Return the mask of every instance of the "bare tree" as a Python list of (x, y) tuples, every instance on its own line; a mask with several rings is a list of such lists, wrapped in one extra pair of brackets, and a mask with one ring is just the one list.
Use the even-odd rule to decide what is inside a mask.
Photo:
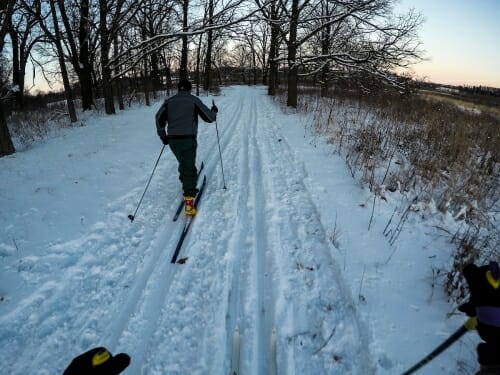
[(44, 36), (37, 27), (38, 21), (37, 17), (25, 6), (23, 1), (14, 12), (10, 22), (9, 33), (12, 44), (12, 64), (13, 82), (18, 88), (15, 94), (17, 107), (22, 110), (24, 103), (24, 93), (26, 66), (32, 50), (35, 44), (44, 39)]
[(110, 55), (112, 43), (116, 34), (134, 17), (140, 4), (136, 1), (120, 0), (99, 0), (99, 31), (100, 53), (101, 75), (101, 83), (103, 90), (105, 109), (106, 114), (115, 114), (115, 109), (113, 96), (112, 79), (112, 67), (110, 63)]
[(125, 74), (133, 69), (133, 67), (141, 62), (144, 57), (151, 54), (169, 47), (180, 41), (181, 46), (179, 69), (181, 79), (187, 77), (189, 69), (189, 39), (197, 35), (206, 34), (210, 29), (214, 32), (219, 31), (229, 32), (233, 27), (255, 15), (259, 11), (255, 6), (247, 0), (232, 0), (226, 3), (221, 3), (222, 7), (216, 10), (216, 4), (214, 1), (214, 9), (213, 22), (211, 26), (207, 26), (208, 19), (205, 15), (198, 17), (194, 16), (190, 18), (189, 8), (190, 4), (188, 0), (183, 0), (180, 4), (182, 6), (181, 13), (182, 25), (177, 29), (172, 30), (165, 33), (159, 33), (143, 42), (139, 42), (132, 46), (124, 53), (111, 61), (113, 67), (117, 64), (126, 66), (126, 68), (121, 70), (121, 74)]
[[(92, 55), (90, 51), (94, 47), (91, 43), (91, 33), (93, 23), (90, 14), (90, 7), (89, 0), (80, 0), (79, 4), (71, 5), (72, 12), (68, 12), (66, 8), (65, 1), (57, 1), (60, 17), (65, 29), (65, 40), (67, 41), (69, 60), (78, 77), (81, 95), (82, 105), (83, 110), (90, 110), (94, 104), (93, 97), (92, 62)], [(78, 24), (77, 30), (72, 26)], [(70, 13), (74, 18), (70, 19)]]
[(75, 109), (73, 95), (69, 79), (61, 41), (62, 40), (56, 11), (55, 7), (54, 2), (50, 1), (50, 8), (53, 21), (54, 32), (53, 36), (51, 33), (53, 43), (55, 44), (58, 55), (61, 72), (62, 77), (65, 90), (65, 95), (67, 103), (70, 119), (72, 123), (77, 121), (76, 111)]
[(189, 0), (182, 0), (182, 32), (181, 36), (182, 44), (181, 56), (179, 74), (179, 79), (184, 80), (188, 79), (188, 30), (189, 32), (188, 23)]
[[(64, 89), (70, 120), (72, 122), (76, 122), (77, 118), (73, 95), (68, 72), (66, 64), (62, 41), (63, 41), (62, 34), (60, 30), (59, 20), (56, 8), (54, 2), (49, 2), (49, 10), (40, 0), (36, 0), (31, 6), (27, 3), (23, 1), (23, 5), (27, 8), (37, 20), (38, 24), (46, 37), (45, 42), (49, 43), (55, 47), (59, 64), (61, 76), (63, 81)], [(51, 29), (47, 20), (52, 19), (52, 27)]]
[(268, 62), (269, 66), (268, 71), (268, 95), (275, 96), (278, 83), (279, 57), (280, 45), (282, 40), (281, 31), (282, 25), (285, 21), (284, 13), (286, 9), (285, 7), (281, 6), (278, 0), (271, 0), (266, 5), (257, 0), (264, 18), (269, 25), (270, 31), (268, 58)]
[(207, 42), (207, 46), (205, 62), (205, 70), (204, 83), (203, 87), (207, 92), (211, 88), (212, 84), (212, 57), (213, 41), (214, 43), (213, 36), (213, 30), (210, 28), (213, 26), (214, 22), (213, 18), (214, 14), (214, 0), (209, 0), (208, 9), (208, 23)]
[[(403, 67), (420, 59), (419, 43), (416, 33), (422, 21), (421, 16), (411, 11), (405, 16), (395, 17), (392, 12), (394, 0), (329, 0), (328, 7), (321, 7), (317, 0), (291, 0), (291, 4), (281, 1), (285, 21), (280, 23), (289, 25), (288, 29), (282, 28), (281, 34), (287, 44), (287, 55), (279, 59), (286, 61), (288, 66), (287, 80), (288, 90), (287, 105), (293, 107), (297, 106), (297, 90), (299, 66), (303, 66), (304, 74), (315, 74), (322, 69), (325, 76), (329, 66), (346, 71), (360, 71), (383, 79), (393, 84), (398, 84), (391, 71), (398, 67)], [(324, 36), (320, 53), (314, 53), (319, 45), (312, 40), (320, 34)]]
[[(10, 94), (10, 90), (7, 89), (1, 79), (0, 84), (0, 157), (12, 154), (16, 151), (15, 150), (7, 124), (7, 116), (5, 104)], [(8, 29), (14, 8), (15, 0), (5, 0), (0, 2), (0, 55), (2, 54), (4, 46), (5, 37), (8, 33)]]
[(105, 109), (106, 114), (115, 114), (115, 110), (111, 82), (111, 69), (109, 65), (109, 53), (111, 45), (112, 37), (110, 28), (108, 26), (108, 16), (110, 16), (111, 10), (111, 4), (108, 4), (108, 0), (99, 0), (99, 27), (100, 45), (101, 71), (101, 83), (103, 90)]

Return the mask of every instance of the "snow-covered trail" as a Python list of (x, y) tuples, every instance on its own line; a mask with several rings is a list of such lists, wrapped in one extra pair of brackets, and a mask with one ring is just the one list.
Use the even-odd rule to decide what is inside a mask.
[[(186, 265), (170, 265), (168, 261), (179, 235), (180, 224), (167, 223), (178, 230), (168, 231), (159, 223), (159, 244), (167, 252), (160, 257), (164, 262), (154, 261), (157, 276), (148, 271), (152, 292), (142, 286), (141, 302), (126, 303), (137, 307), (119, 342), (110, 344), (136, 354), (129, 373), (229, 373), (231, 364), (232, 336), (237, 325), (241, 335), (241, 374), (269, 374), (271, 333), (274, 326), (278, 334), (277, 365), (280, 373), (368, 373), (370, 368), (367, 341), (358, 324), (352, 301), (338, 274), (338, 270), (330, 255), (331, 250), (314, 204), (314, 199), (301, 182), (305, 174), (295, 164), (289, 148), (276, 131), (268, 98), (259, 91), (249, 89), (219, 99), (218, 104), (222, 110), (218, 120), (227, 186), (224, 190), (214, 129), (202, 126), (200, 136), (199, 161), (204, 160), (209, 183), (191, 232), (179, 256), (188, 258)], [(354, 352), (360, 360), (355, 364), (341, 357), (351, 357)], [(112, 336), (121, 330), (113, 329)], [(338, 352), (334, 360), (331, 352)]]
[[(215, 126), (200, 123), (198, 162), (204, 161), (208, 183), (195, 220), (178, 258), (188, 258), (184, 265), (169, 263), (182, 228), (183, 219), (172, 223), (172, 215), (181, 198), (176, 162), (167, 149), (134, 222), (128, 222), (127, 214), (132, 213), (149, 176), (151, 165), (143, 163), (141, 173), (130, 176), (132, 186), (106, 206), (106, 220), (95, 223), (79, 237), (49, 245), (44, 256), (23, 261), (22, 267), (30, 267), (32, 290), (0, 317), (0, 332), (2, 372), (9, 374), (51, 374), (61, 372), (74, 355), (93, 346), (105, 345), (113, 352), (128, 352), (133, 361), (124, 374), (226, 374), (230, 373), (233, 331), (238, 327), (241, 335), (241, 374), (269, 374), (275, 360), (279, 374), (368, 374), (374, 372), (369, 349), (368, 335), (358, 317), (353, 299), (333, 258), (327, 232), (321, 223), (315, 196), (309, 192), (303, 181), (306, 177), (303, 167), (295, 161), (293, 151), (281, 134), (274, 115), (278, 110), (262, 89), (229, 88), (216, 101), (220, 109), (218, 123), (227, 189), (224, 191)], [(277, 333), (277, 357), (271, 358), (271, 333), (274, 327)], [(144, 122), (142, 111), (130, 120)]]

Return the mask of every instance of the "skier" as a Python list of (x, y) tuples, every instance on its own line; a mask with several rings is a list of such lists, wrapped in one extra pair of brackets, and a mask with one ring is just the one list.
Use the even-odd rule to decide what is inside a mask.
[(130, 363), (130, 357), (124, 353), (120, 353), (114, 356), (104, 347), (96, 347), (74, 358), (62, 375), (119, 375)]
[(473, 264), (468, 265), (464, 268), (463, 273), (469, 287), (470, 295), (469, 301), (460, 306), (459, 310), (465, 313), (469, 316), (477, 318), (477, 330), (480, 337), (484, 342), (480, 343), (477, 347), (478, 359), (480, 366), (480, 371), (475, 375), (500, 375), (500, 268), (497, 262), (489, 262), (491, 264), (479, 267)]
[[(215, 121), (218, 110), (214, 103), (210, 110), (198, 97), (191, 95), (191, 83), (186, 80), (181, 80), (178, 85), (178, 93), (170, 98), (166, 99), (156, 114), (156, 122), (157, 132), (164, 145), (169, 145), (179, 164), (178, 170), (183, 189), (185, 206), (185, 214), (189, 216), (193, 216), (197, 213), (194, 204), (194, 198), (198, 192), (196, 185), (197, 181), (196, 157), (197, 143), (198, 115), (206, 122), (211, 123)], [(168, 122), (167, 132), (164, 130)]]

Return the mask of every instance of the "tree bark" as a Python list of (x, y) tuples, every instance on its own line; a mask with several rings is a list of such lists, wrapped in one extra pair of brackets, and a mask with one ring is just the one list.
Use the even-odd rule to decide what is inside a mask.
[(143, 77), (142, 81), (145, 98), (145, 102), (146, 106), (150, 106), (151, 105), (150, 100), (150, 80), (148, 74), (148, 62), (146, 58), (144, 62), (144, 67), (143, 74), (141, 74)]
[(70, 60), (74, 70), (77, 74), (81, 92), (82, 110), (91, 110), (93, 105), (92, 66), (90, 62), (89, 41), (90, 36), (89, 27), (89, 0), (80, 0), (80, 15), (78, 33), (79, 50), (73, 35), (73, 30), (67, 14), (64, 1), (57, 2), (64, 27), (65, 25), (66, 36), (71, 56)]
[[(212, 74), (211, 70), (212, 66), (212, 60), (213, 38), (213, 32), (210, 28), (207, 33), (207, 49), (206, 53), (205, 66), (204, 71), (205, 69), (204, 83), (203, 87), (205, 91), (211, 90), (212, 82)], [(213, 21), (214, 5), (213, 0), (209, 0), (208, 19), (208, 23), (209, 27), (213, 25)]]
[(15, 153), (15, 150), (7, 124), (7, 118), (6, 114), (4, 110), (4, 104), (0, 98), (0, 157), (8, 155)]
[(65, 89), (65, 94), (70, 120), (72, 122), (76, 122), (77, 120), (72, 91), (70, 85), (69, 79), (64, 58), (64, 54), (61, 43), (61, 36), (55, 7), (54, 2), (50, 1), (50, 5), (52, 16), (55, 36), (54, 41), (56, 47), (63, 80), (63, 84)]
[[(0, 157), (6, 156), (15, 153), (15, 150), (7, 124), (7, 116), (5, 108), (4, 108), (6, 96), (8, 95), (2, 87), (0, 87), (1, 91), (0, 92)], [(3, 50), (5, 37), (8, 32), (8, 27), (11, 21), (12, 14), (15, 0), (10, 0), (6, 1), (0, 1), (0, 54)]]
[(99, 29), (101, 44), (101, 58), (102, 80), (102, 84), (104, 97), (105, 111), (106, 114), (116, 114), (115, 110), (112, 85), (111, 82), (111, 70), (109, 66), (110, 37), (107, 25), (108, 8), (106, 0), (99, 0), (100, 24)]
[[(12, 83), (19, 86), (19, 90), (21, 88), (20, 83), (20, 56), (19, 49), (20, 51), (19, 42), (19, 38), (17, 32), (13, 28), (11, 23), (9, 31), (11, 41), (12, 57)], [(20, 90), (15, 93), (17, 107), (21, 109), (22, 107), (22, 102)]]
[[(321, 90), (320, 97), (327, 97), (329, 93), (329, 75), (330, 65), (328, 61), (326, 61), (323, 66), (321, 72)], [(326, 56), (330, 53), (331, 30), (331, 26), (329, 25), (322, 30), (322, 36), (321, 40), (322, 46), (322, 55)], [(328, 2), (323, 7), (322, 12), (325, 16), (329, 14), (328, 7)]]
[(295, 108), (297, 107), (297, 94), (298, 74), (298, 70), (296, 58), (297, 52), (297, 32), (299, 17), (299, 0), (292, 0), (292, 6), (288, 47), (288, 77), (287, 75), (288, 83), (287, 106)]
[[(180, 80), (188, 80), (188, 36), (184, 34), (182, 36), (182, 49), (181, 54), (180, 69), (179, 76)], [(183, 0), (183, 31), (186, 32), (188, 31), (188, 20), (189, 0)]]
[(90, 62), (89, 40), (90, 36), (89, 27), (90, 29), (89, 18), (89, 0), (81, 0), (80, 5), (80, 18), (78, 38), (79, 40), (79, 66), (76, 70), (78, 75), (81, 89), (82, 103), (82, 110), (90, 110), (94, 104), (93, 98), (92, 73), (92, 66)]
[[(124, 106), (122, 78), (120, 76), (120, 69), (118, 64), (117, 64), (115, 69), (115, 73), (118, 78), (114, 79), (114, 84), (118, 101), (119, 110), (124, 110), (125, 106)], [(115, 36), (113, 40), (114, 48), (114, 52), (115, 56), (119, 56), (118, 38), (115, 34)]]
[(3, 50), (5, 37), (8, 33), (14, 6), (16, 1), (17, 0), (2, 0), (0, 3), (0, 54)]
[(279, 50), (279, 32), (280, 34), (279, 26), (277, 23), (277, 5), (273, 2), (271, 5), (271, 32), (269, 54), (269, 60), (268, 91), (268, 95), (272, 96), (276, 95), (277, 84), (278, 70), (278, 64), (276, 60), (278, 56)]
[(200, 70), (201, 60), (201, 52), (202, 44), (203, 34), (199, 34), (199, 42), (197, 50), (196, 61), (195, 83), (196, 87), (196, 96), (200, 96), (200, 88), (201, 74)]

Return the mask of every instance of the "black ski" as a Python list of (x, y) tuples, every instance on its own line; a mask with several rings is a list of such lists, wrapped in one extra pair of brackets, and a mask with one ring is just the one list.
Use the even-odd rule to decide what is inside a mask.
[[(173, 221), (177, 221), (178, 218), (181, 212), (183, 207), (184, 207), (184, 200), (183, 198), (179, 205), (177, 209), (173, 218)], [(203, 170), (204, 166), (204, 165), (203, 161), (202, 163), (199, 170), (197, 175), (197, 179), (198, 179), (200, 175)]]
[[(188, 217), (176, 247), (175, 251), (171, 260), (171, 263), (175, 263), (177, 262), (177, 258), (185, 238), (195, 217), (196, 216), (190, 216), (192, 217)], [(203, 192), (206, 185), (206, 177), (205, 175), (202, 184), (198, 193), (195, 199), (194, 206), (197, 207), (200, 200)]]

